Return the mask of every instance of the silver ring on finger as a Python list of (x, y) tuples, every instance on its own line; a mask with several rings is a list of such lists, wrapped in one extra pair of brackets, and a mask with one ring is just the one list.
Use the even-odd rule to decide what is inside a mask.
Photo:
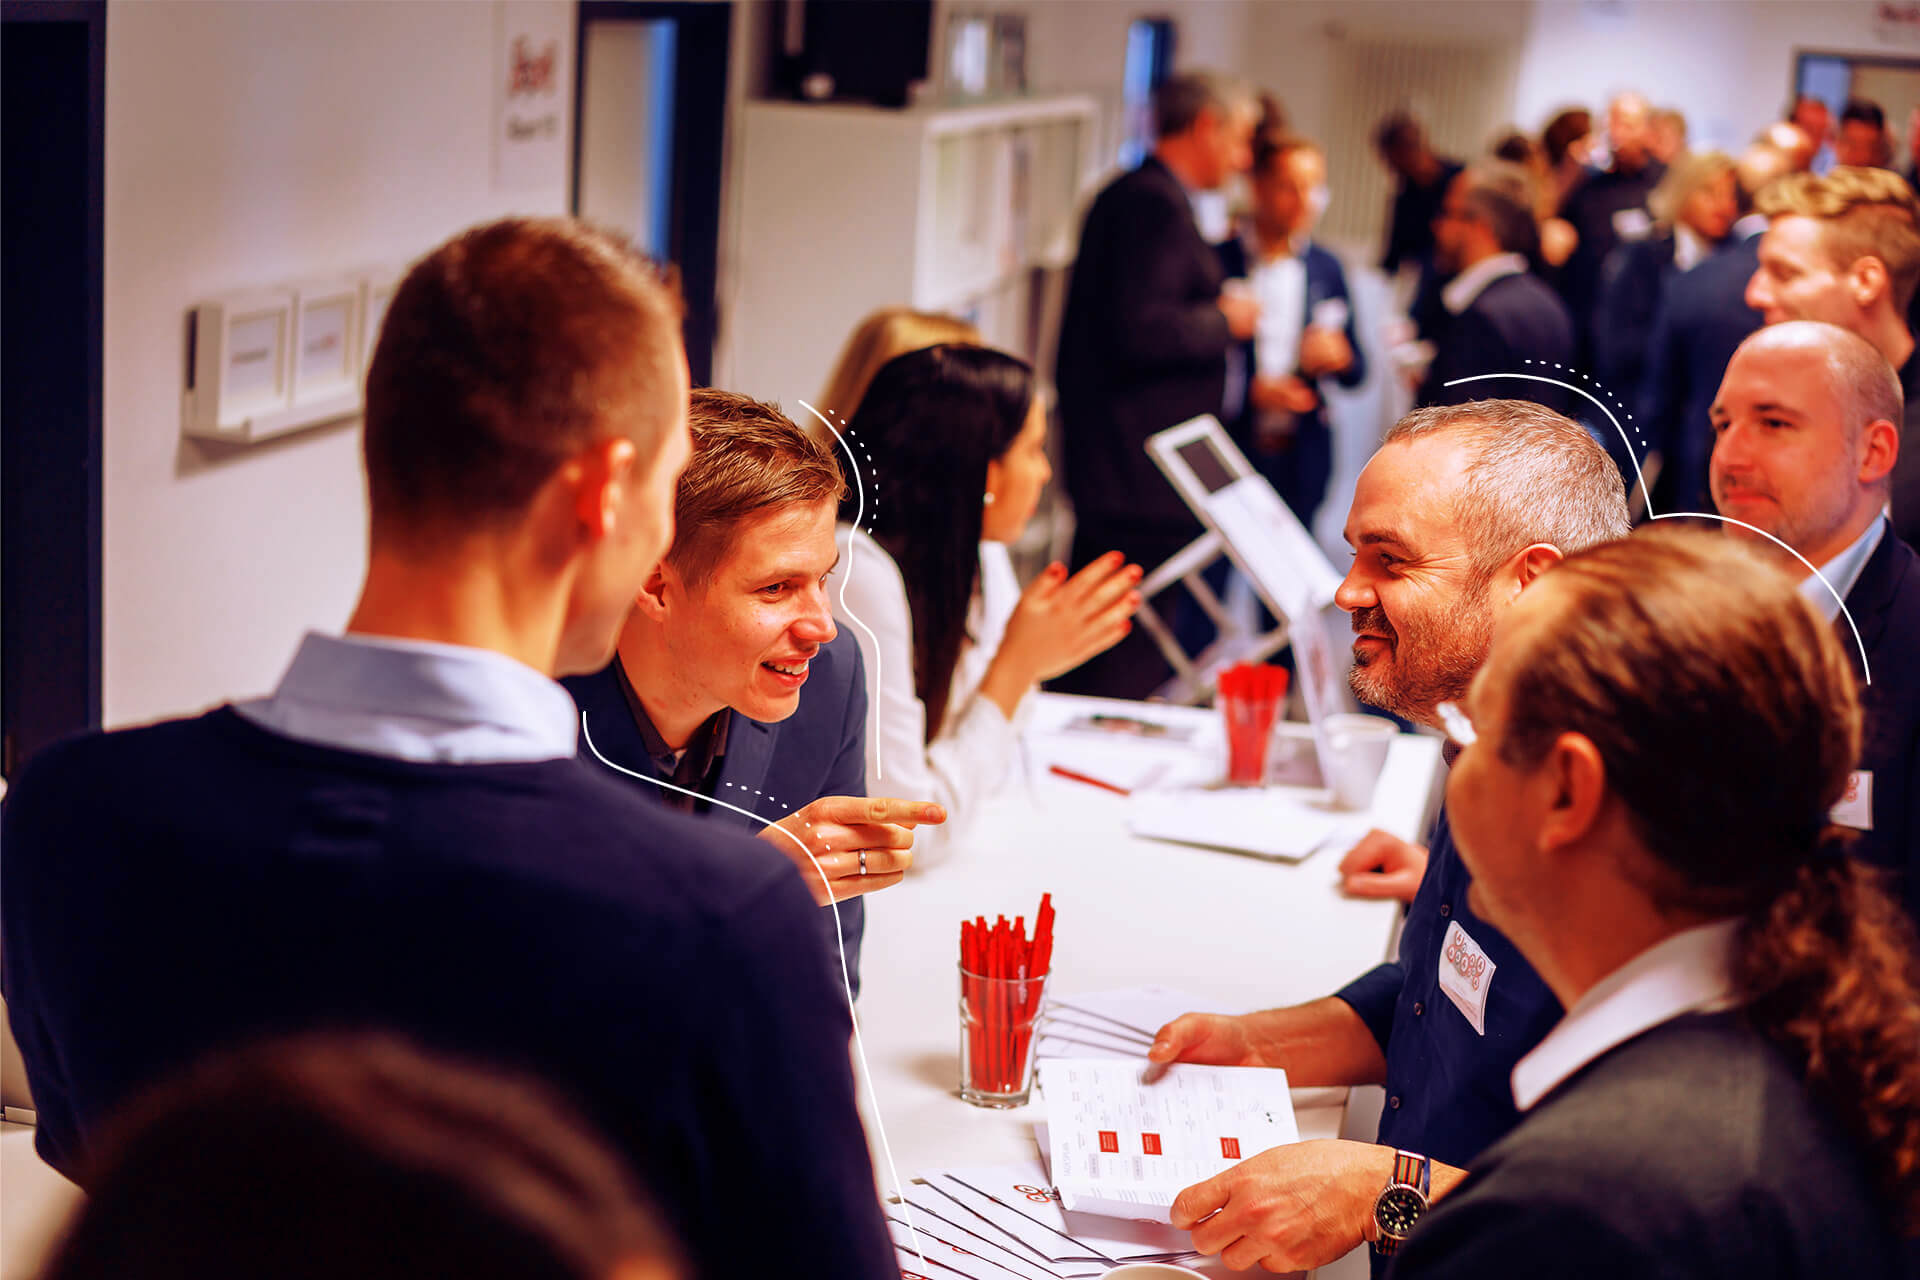
[(863, 849), (858, 853), (859, 867), (859, 874), (863, 876), (868, 875), (867, 854), (867, 850)]

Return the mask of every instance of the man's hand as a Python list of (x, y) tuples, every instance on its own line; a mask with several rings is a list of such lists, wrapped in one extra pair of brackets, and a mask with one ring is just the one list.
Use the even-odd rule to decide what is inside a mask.
[(936, 825), (945, 821), (945, 810), (933, 803), (879, 797), (829, 796), (814, 801), (758, 833), (796, 864), (819, 906), (883, 889), (899, 883), (912, 862), (913, 828), (919, 825)]
[(1231, 1066), (1273, 1066), (1259, 1055), (1242, 1017), (1189, 1012), (1160, 1028), (1148, 1052), (1150, 1062), (1165, 1064), (1181, 1062)]
[(1415, 896), (1427, 866), (1428, 852), (1424, 846), (1410, 843), (1378, 829), (1372, 829), (1343, 857), (1339, 865), (1343, 891), (1353, 896), (1365, 898), (1389, 898), (1410, 903)]
[(1172, 1206), (1171, 1223), (1192, 1233), (1193, 1249), (1208, 1255), (1219, 1254), (1229, 1269), (1246, 1270), (1259, 1265), (1274, 1273), (1311, 1269), (1335, 1260), (1365, 1240), (1374, 1202), (1391, 1177), (1393, 1152), (1385, 1146), (1339, 1140), (1315, 1140), (1270, 1149), (1180, 1193)]
[(1254, 336), (1260, 315), (1260, 305), (1251, 292), (1245, 289), (1229, 289), (1223, 291), (1217, 299), (1217, 306), (1226, 318), (1231, 336), (1239, 340), (1246, 340)]
[(1338, 375), (1351, 367), (1353, 362), (1353, 351), (1341, 330), (1309, 327), (1303, 333), (1297, 362), (1301, 373), (1310, 378)]

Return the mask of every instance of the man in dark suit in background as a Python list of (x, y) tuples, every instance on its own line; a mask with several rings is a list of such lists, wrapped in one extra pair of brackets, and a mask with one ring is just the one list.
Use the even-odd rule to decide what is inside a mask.
[(834, 522), (845, 482), (832, 450), (796, 426), (776, 407), (733, 392), (696, 389), (688, 413), (693, 455), (676, 488), (674, 543), (639, 591), (611, 663), (595, 673), (562, 680), (583, 713), (582, 753), (631, 778), (649, 800), (740, 828), (769, 842), (796, 865), (823, 910), (821, 923), (832, 968), (838, 973), (844, 946), (849, 984), (856, 990), (865, 912), (859, 896), (898, 883), (911, 862), (912, 826), (942, 820), (937, 806), (867, 797), (865, 758), (867, 699), (861, 656), (853, 637), (838, 635), (823, 584), (837, 560)]
[(1433, 226), (1448, 187), (1464, 166), (1458, 161), (1436, 155), (1429, 146), (1420, 124), (1406, 113), (1396, 113), (1381, 121), (1375, 131), (1375, 144), (1380, 157), (1401, 183), (1393, 200), (1388, 240), (1381, 261), (1382, 272), (1392, 278), (1406, 262), (1424, 267), (1436, 247)]
[[(1198, 415), (1222, 413), (1229, 347), (1253, 335), (1259, 307), (1244, 290), (1226, 290), (1218, 257), (1197, 228), (1191, 198), (1248, 168), (1256, 108), (1253, 95), (1236, 82), (1204, 72), (1171, 77), (1156, 94), (1157, 143), (1154, 154), (1100, 192), (1087, 213), (1063, 318), (1057, 369), (1066, 483), (1077, 521), (1072, 559), (1077, 568), (1114, 549), (1151, 571), (1200, 534), (1200, 525), (1144, 450), (1148, 436)], [(1139, 631), (1055, 684), (1064, 691), (1125, 697), (1146, 697), (1171, 671), (1144, 633)]]
[(1573, 417), (1573, 397), (1545, 383), (1516, 380), (1471, 382), (1449, 387), (1450, 380), (1485, 374), (1558, 374), (1554, 366), (1571, 363), (1574, 330), (1564, 305), (1529, 269), (1529, 255), (1539, 240), (1524, 171), (1503, 162), (1484, 162), (1468, 168), (1451, 184), (1436, 223), (1436, 262), (1454, 277), (1441, 293), (1448, 318), (1437, 339), (1437, 353), (1415, 398), (1423, 406), (1502, 397), (1530, 400)]
[(1653, 157), (1651, 109), (1640, 94), (1629, 93), (1618, 96), (1609, 106), (1607, 131), (1612, 157), (1609, 168), (1592, 173), (1570, 191), (1559, 215), (1575, 228), (1579, 240), (1563, 271), (1563, 297), (1576, 324), (1577, 361), (1585, 366), (1592, 350), (1591, 326), (1604, 260), (1621, 242), (1646, 236), (1652, 222), (1646, 208), (1648, 198), (1665, 173), (1664, 166)]
[[(1917, 829), (1917, 772), (1921, 767), (1917, 682), (1921, 679), (1921, 588), (1916, 554), (1896, 537), (1882, 513), (1898, 448), (1902, 393), (1894, 371), (1868, 341), (1831, 324), (1791, 322), (1765, 328), (1745, 341), (1731, 360), (1714, 405), (1713, 495), (1719, 512), (1778, 538), (1819, 570), (1801, 589), (1836, 625), (1858, 674), (1864, 674), (1862, 755), (1847, 794), (1829, 817), (1856, 833), (1851, 854), (1890, 873), (1891, 888), (1912, 914), (1916, 911), (1921, 835)], [(1752, 531), (1730, 523), (1730, 535), (1760, 540)], [(1842, 599), (1853, 624), (1840, 617)]]
[(1223, 268), (1230, 277), (1247, 277), (1263, 311), (1257, 333), (1236, 352), (1225, 418), (1231, 435), (1310, 531), (1332, 472), (1332, 441), (1317, 381), (1327, 376), (1350, 388), (1360, 384), (1366, 372), (1343, 269), (1335, 256), (1309, 238), (1327, 199), (1325, 160), (1317, 147), (1302, 139), (1268, 134), (1256, 139), (1251, 184), (1254, 217), (1244, 234), (1219, 246)]
[[(1654, 512), (1712, 511), (1707, 479), (1712, 440), (1709, 410), (1730, 357), (1743, 340), (1762, 324), (1762, 316), (1743, 299), (1747, 284), (1758, 264), (1759, 237), (1767, 225), (1766, 217), (1749, 212), (1753, 194), (1788, 170), (1792, 157), (1771, 143), (1759, 140), (1736, 160), (1737, 196), (1744, 214), (1735, 222), (1728, 246), (1691, 270), (1670, 278), (1658, 302), (1646, 348), (1644, 372), (1634, 397), (1634, 419), (1621, 421), (1628, 438), (1610, 429), (1604, 441), (1630, 486), (1629, 507), (1644, 519), (1647, 505), (1627, 459), (1630, 446), (1645, 476), (1650, 455), (1656, 459), (1648, 486)], [(1627, 389), (1609, 387), (1624, 398)]]

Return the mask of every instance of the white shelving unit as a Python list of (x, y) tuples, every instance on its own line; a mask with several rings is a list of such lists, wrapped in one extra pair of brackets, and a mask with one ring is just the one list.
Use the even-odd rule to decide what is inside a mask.
[(1062, 295), (1061, 274), (1074, 257), (1082, 195), (1099, 174), (1093, 165), (1099, 111), (1091, 98), (1055, 98), (956, 108), (894, 110), (781, 103), (750, 103), (743, 112), (738, 278), (727, 299), (725, 346), (731, 355), (730, 388), (780, 402), (797, 414), (796, 400), (816, 397), (847, 334), (870, 310), (899, 304), (972, 318), (989, 342), (1037, 361), (1048, 376)]

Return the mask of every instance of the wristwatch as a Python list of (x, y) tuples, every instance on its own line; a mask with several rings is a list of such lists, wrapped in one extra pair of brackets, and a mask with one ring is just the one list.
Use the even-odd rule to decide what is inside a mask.
[(1396, 1150), (1390, 1182), (1378, 1196), (1373, 1209), (1374, 1236), (1373, 1247), (1382, 1256), (1391, 1255), (1406, 1238), (1429, 1205), (1430, 1163), (1427, 1157), (1406, 1150)]

